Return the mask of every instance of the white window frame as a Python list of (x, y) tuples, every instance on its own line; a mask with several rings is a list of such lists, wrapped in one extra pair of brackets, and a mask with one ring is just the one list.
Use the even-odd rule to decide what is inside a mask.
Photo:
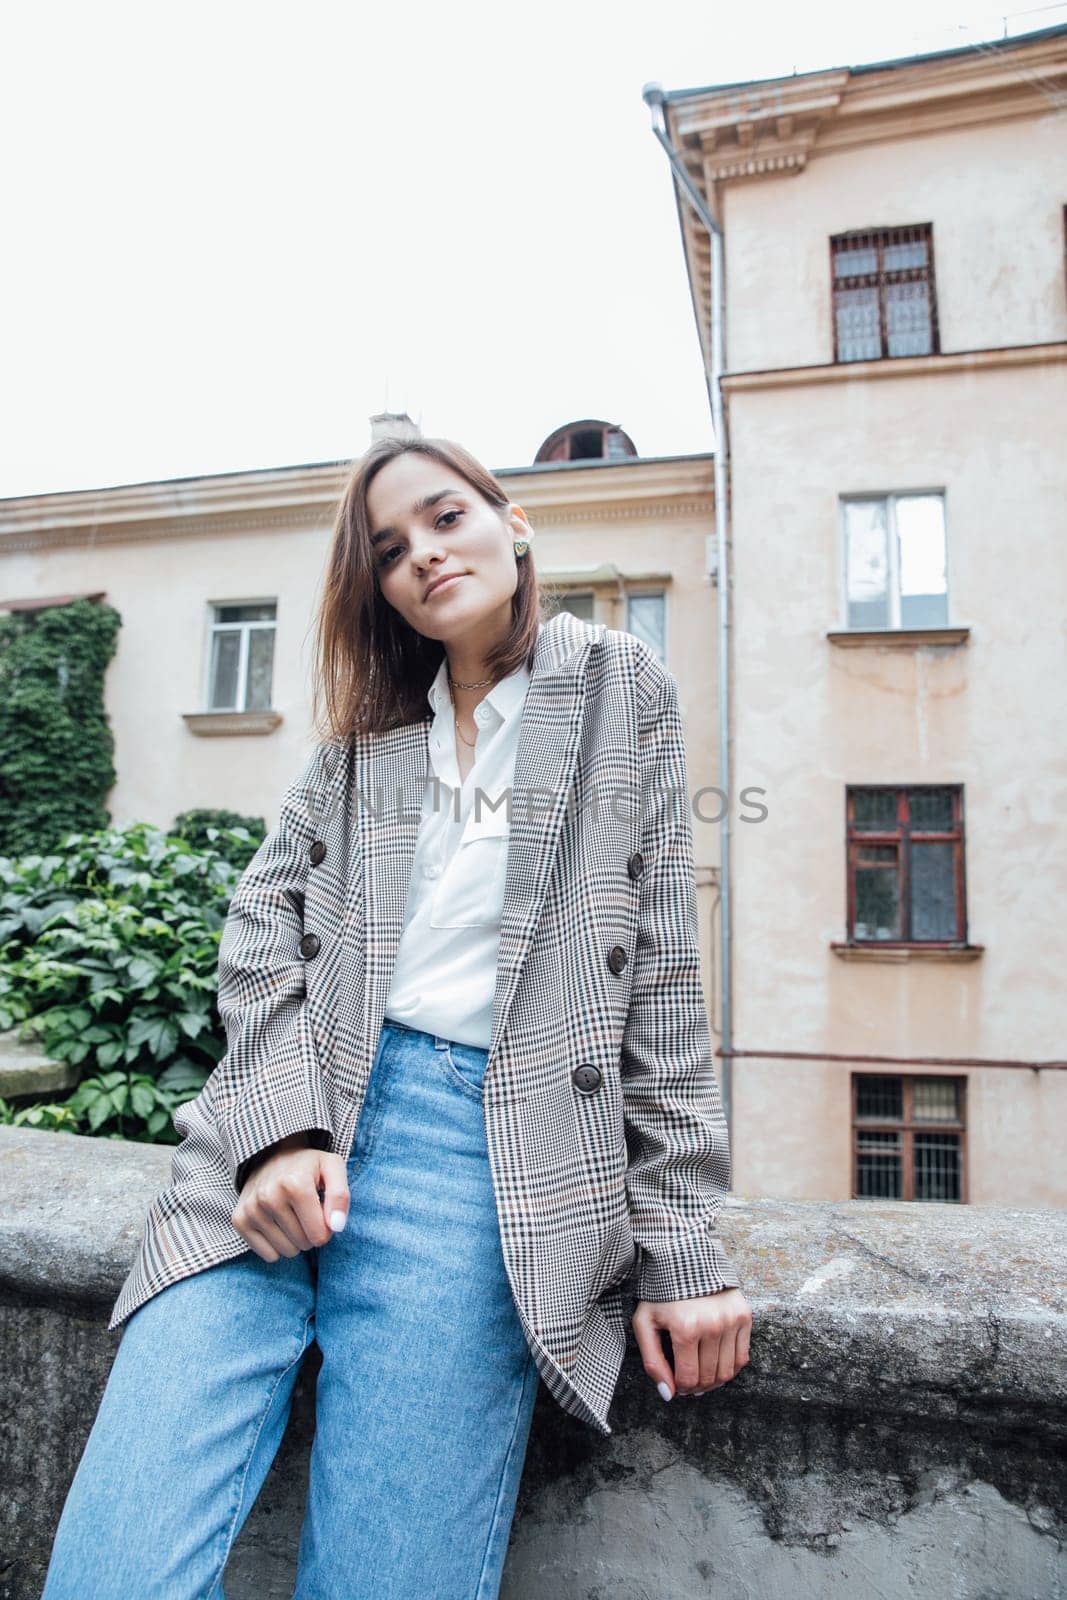
[(548, 592), (561, 609), (566, 609), (564, 602), (571, 597), (587, 597), (591, 600), (592, 620), (597, 620), (597, 595), (595, 586), (591, 585), (586, 588), (575, 586), (560, 588), (546, 586)]
[[(248, 686), (249, 639), (251, 631), (269, 629), (277, 633), (277, 599), (273, 597), (232, 599), (208, 602), (208, 618), (204, 672), (204, 710), (209, 713), (242, 712), (247, 710)], [(226, 707), (213, 704), (212, 666), (215, 636), (220, 631), (231, 632), (239, 629), (241, 634), (237, 675), (238, 705)], [(274, 606), (274, 618), (237, 622), (219, 622), (219, 613), (224, 607)], [(271, 696), (272, 703), (274, 696), (273, 656), (272, 663)]]
[(667, 590), (662, 586), (644, 588), (637, 587), (633, 588), (627, 587), (626, 594), (626, 614), (625, 623), (626, 631), (633, 632), (630, 626), (630, 607), (633, 599), (656, 598), (661, 599), (663, 611), (663, 654), (661, 659), (665, 666), (669, 658), (669, 607), (667, 601)]
[(899, 542), (897, 534), (896, 506), (899, 500), (914, 498), (939, 498), (942, 504), (942, 522), (945, 562), (945, 619), (929, 626), (950, 627), (952, 586), (950, 564), (947, 495), (944, 485), (904, 490), (861, 492), (841, 494), (838, 499), (840, 555), (839, 565), (841, 584), (841, 627), (843, 631), (866, 632), (879, 631), (878, 627), (862, 622), (852, 622), (849, 613), (849, 536), (848, 505), (864, 503), (882, 503), (886, 508), (888, 609), (890, 618), (880, 631), (902, 631), (899, 566)]

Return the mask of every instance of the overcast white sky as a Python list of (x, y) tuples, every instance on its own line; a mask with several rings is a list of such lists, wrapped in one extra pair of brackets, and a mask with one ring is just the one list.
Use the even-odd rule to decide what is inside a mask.
[[(707, 450), (713, 443), (667, 162), (640, 93), (650, 79), (670, 90), (886, 59), (1003, 37), (1003, 13), (963, 0), (898, 0), (889, 8), (842, 0), (618, 1), (611, 5), (547, 0), (518, 7), (462, 0), (383, 5), (225, 0), (160, 7), (100, 0), (63, 6), (36, 2), (3, 9), (0, 201), (0, 497), (353, 457), (366, 449), (372, 412), (406, 408), (425, 431), (460, 439), (491, 468), (528, 465), (542, 439), (564, 420), (595, 414), (625, 427), (643, 456)], [(1067, 21), (1067, 4), (1008, 13), (1007, 33), (1019, 35)]]

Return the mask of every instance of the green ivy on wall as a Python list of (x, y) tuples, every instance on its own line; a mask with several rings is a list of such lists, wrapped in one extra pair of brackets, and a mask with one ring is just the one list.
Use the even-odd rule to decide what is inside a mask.
[(107, 826), (111, 819), (105, 800), (116, 780), (113, 736), (105, 708), (105, 675), (116, 649), (121, 616), (113, 607), (82, 599), (40, 610), (0, 613), (0, 857), (49, 852), (69, 832), (87, 833)]

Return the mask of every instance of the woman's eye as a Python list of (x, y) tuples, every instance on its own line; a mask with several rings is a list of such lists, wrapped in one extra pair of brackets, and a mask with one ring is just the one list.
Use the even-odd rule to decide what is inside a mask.
[[(382, 553), (378, 561), (379, 571), (391, 565), (395, 556), (403, 549), (400, 545), (394, 545)], [(449, 528), (455, 525), (452, 521), (445, 524), (445, 518), (459, 519), (464, 515), (462, 511), (449, 510), (443, 513), (437, 518), (434, 525), (435, 529), (442, 525)]]

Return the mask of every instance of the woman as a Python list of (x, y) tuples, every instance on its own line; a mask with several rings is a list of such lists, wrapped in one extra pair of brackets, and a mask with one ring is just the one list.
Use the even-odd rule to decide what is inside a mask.
[(338, 512), (320, 616), (316, 708), (326, 705), (325, 735), (234, 892), (219, 950), (219, 1005), (229, 1049), (199, 1096), (179, 1109), (171, 1184), (152, 1202), (139, 1252), (110, 1319), (127, 1325), (56, 1535), (43, 1599), (221, 1596), (223, 1566), (281, 1442), (298, 1367), (313, 1337), (323, 1352), (295, 1600), (497, 1596), (540, 1377), (561, 1407), (603, 1433), (626, 1342), (620, 1287), (635, 1273), (639, 1298), (632, 1322), (645, 1369), (665, 1400), (721, 1386), (747, 1362), (750, 1312), (714, 1228), (730, 1167), (701, 986), (688, 786), (675, 679), (635, 636), (541, 611), (527, 517), (469, 452), (446, 440), (380, 440), (355, 467)]

